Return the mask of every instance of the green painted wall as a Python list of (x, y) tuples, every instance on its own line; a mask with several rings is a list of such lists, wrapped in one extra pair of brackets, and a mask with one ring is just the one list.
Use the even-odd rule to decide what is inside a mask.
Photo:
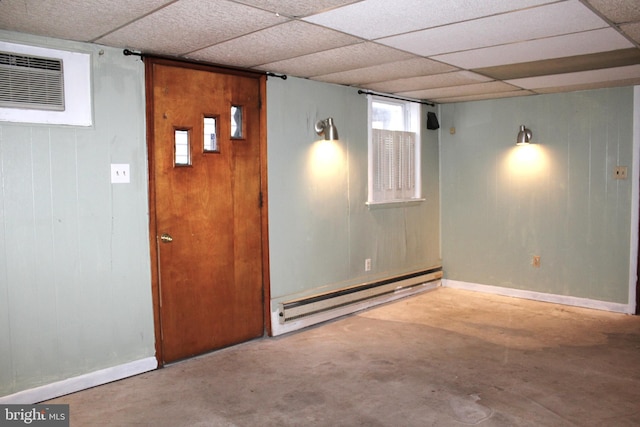
[[(633, 88), (623, 88), (439, 106), (441, 132), (422, 129), (422, 190), (426, 201), (403, 206), (367, 208), (367, 101), (356, 89), (293, 78), (268, 80), (267, 88), (271, 296), (274, 308), (278, 302), (440, 265), (440, 223), (445, 273), (448, 279), (626, 303), (628, 298), (631, 201), (631, 182), (612, 180), (612, 168), (618, 164), (632, 167)], [(154, 351), (149, 247), (143, 63), (137, 58), (123, 56), (121, 50), (1, 32), (2, 40), (92, 53), (94, 126), (87, 128), (0, 123), (0, 341), (0, 396), (155, 355)], [(527, 164), (514, 144), (517, 128), (522, 123), (533, 129), (538, 162)], [(339, 143), (321, 143), (313, 128), (316, 120), (333, 116), (341, 136)], [(110, 163), (130, 163), (132, 183), (110, 184)], [(542, 268), (534, 269), (530, 264), (532, 255), (542, 256)], [(364, 259), (372, 258), (372, 271), (364, 272)]]
[[(139, 58), (123, 56), (121, 50), (0, 32), (0, 39), (10, 42), (91, 53), (94, 121), (93, 127), (48, 126), (0, 122), (0, 342), (0, 396), (155, 355), (150, 276), (144, 90), (144, 67)], [(115, 185), (110, 183), (110, 163), (130, 163), (132, 183)]]
[[(439, 161), (437, 132), (423, 129), (421, 150), (423, 202), (401, 207), (370, 208), (366, 205), (368, 172), (367, 113), (367, 99), (352, 88), (293, 78), (285, 80), (270, 78), (268, 82), (268, 162), (271, 283), (271, 294), (274, 305), (278, 302), (435, 266), (440, 264), (439, 207)], [(320, 141), (314, 130), (315, 121), (333, 116), (341, 140), (335, 143)], [(364, 272), (365, 258), (372, 258), (372, 271)]]
[[(148, 208), (144, 94), (144, 67), (139, 58), (122, 56), (122, 50), (0, 31), (1, 40), (91, 54), (94, 125), (90, 128), (1, 122), (0, 129), (0, 341), (0, 397), (43, 385), (154, 356), (154, 345), (148, 227)], [(268, 80), (268, 138), (271, 292), (275, 301), (319, 292), (439, 265), (439, 181), (437, 132), (424, 130), (422, 141), (423, 193), (426, 201), (406, 206), (369, 209), (367, 205), (367, 100), (353, 89), (294, 78)], [(334, 116), (342, 139), (337, 145), (313, 143), (319, 139), (313, 130), (316, 119)], [(110, 184), (111, 163), (129, 163), (131, 168), (131, 184)], [(372, 258), (372, 271), (364, 272), (364, 258)]]
[[(612, 173), (616, 165), (628, 166), (629, 178), (632, 171), (633, 128), (633, 87), (441, 105), (442, 252), (446, 279), (619, 303), (628, 303), (632, 180), (615, 180)], [(532, 129), (535, 147), (515, 147), (516, 134), (521, 123)], [(531, 264), (533, 255), (541, 255), (541, 268), (534, 268)], [(448, 131), (455, 126), (455, 135)]]

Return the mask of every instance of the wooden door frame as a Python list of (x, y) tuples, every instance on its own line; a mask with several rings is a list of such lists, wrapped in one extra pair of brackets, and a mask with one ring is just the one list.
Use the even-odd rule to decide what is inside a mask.
[(156, 208), (155, 177), (153, 172), (155, 167), (153, 150), (155, 138), (154, 121), (154, 84), (153, 65), (162, 65), (199, 70), (223, 74), (230, 74), (259, 79), (260, 112), (259, 116), (260, 173), (262, 258), (262, 280), (263, 314), (264, 333), (271, 337), (272, 333), (270, 310), (270, 284), (268, 218), (267, 165), (266, 96), (266, 74), (246, 70), (232, 69), (205, 64), (150, 56), (145, 56), (145, 88), (148, 170), (149, 218), (149, 237), (151, 264), (151, 274), (156, 357), (159, 367), (163, 367), (162, 340), (162, 329), (160, 307), (160, 292)]

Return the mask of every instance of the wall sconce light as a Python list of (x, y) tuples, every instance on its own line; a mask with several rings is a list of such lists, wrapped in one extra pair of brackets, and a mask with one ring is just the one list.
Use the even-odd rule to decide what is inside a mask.
[(529, 128), (528, 130), (524, 125), (520, 125), (519, 131), (517, 137), (516, 145), (522, 145), (529, 144), (532, 137), (532, 132)]
[(324, 140), (339, 140), (337, 129), (335, 126), (331, 117), (328, 118), (323, 120), (319, 120), (315, 125), (315, 130), (318, 135), (324, 135)]

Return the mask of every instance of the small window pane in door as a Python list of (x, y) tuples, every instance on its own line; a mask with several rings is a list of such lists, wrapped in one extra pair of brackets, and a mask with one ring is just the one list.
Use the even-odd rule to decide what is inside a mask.
[(189, 131), (182, 129), (176, 129), (174, 132), (175, 154), (174, 162), (175, 166), (188, 166), (192, 163), (190, 161), (190, 156)]
[(231, 139), (243, 139), (243, 110), (242, 106), (238, 106), (232, 105), (231, 108)]
[(219, 152), (218, 142), (217, 137), (217, 117), (204, 117), (204, 152)]

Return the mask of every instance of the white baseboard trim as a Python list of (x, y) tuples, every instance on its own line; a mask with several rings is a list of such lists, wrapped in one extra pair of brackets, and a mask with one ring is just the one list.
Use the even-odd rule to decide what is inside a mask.
[(272, 335), (276, 336), (288, 333), (354, 313), (385, 303), (435, 289), (440, 286), (440, 280), (436, 280), (408, 288), (400, 289), (395, 292), (368, 299), (367, 300), (319, 313), (308, 316), (299, 320), (291, 321), (285, 324), (280, 323), (279, 310), (271, 312)]
[(633, 314), (635, 310), (635, 305), (623, 304), (590, 299), (584, 298), (544, 293), (517, 289), (487, 285), (473, 283), (446, 279), (442, 279), (442, 286), (450, 288), (467, 290), (499, 295), (560, 304), (565, 305), (629, 314)]
[(0, 397), (0, 404), (33, 404), (104, 384), (157, 369), (157, 361), (155, 357), (147, 358), (112, 367), (71, 378), (19, 392), (9, 395)]

